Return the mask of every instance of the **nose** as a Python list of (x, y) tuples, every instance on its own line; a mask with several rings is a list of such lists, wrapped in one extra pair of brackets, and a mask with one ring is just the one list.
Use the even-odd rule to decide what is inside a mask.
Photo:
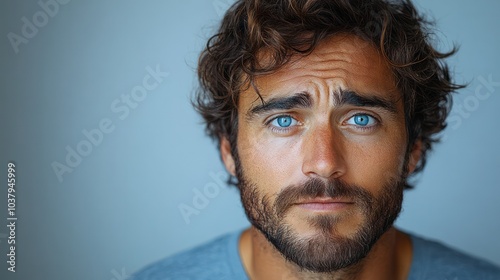
[(343, 150), (344, 150), (340, 132), (336, 132), (330, 125), (326, 124), (313, 130), (309, 131), (307, 136), (303, 139), (302, 148), (303, 155), (302, 172), (309, 177), (317, 177), (325, 179), (337, 178), (345, 174), (346, 170), (345, 161), (343, 155)]

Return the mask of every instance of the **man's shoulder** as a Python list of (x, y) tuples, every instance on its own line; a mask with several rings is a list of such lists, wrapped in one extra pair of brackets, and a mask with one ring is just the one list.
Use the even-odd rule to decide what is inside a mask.
[(479, 258), (474, 257), (452, 248), (439, 242), (412, 235), (410, 235), (413, 243), (413, 258), (410, 275), (409, 279), (447, 279), (452, 280), (479, 279), (486, 280), (490, 279), (495, 280), (500, 280), (500, 268), (489, 262)]
[(239, 258), (237, 244), (241, 231), (238, 231), (221, 236), (209, 242), (186, 251), (167, 257), (148, 266), (133, 275), (133, 280), (156, 280), (177, 279), (181, 280), (188, 279), (233, 279), (234, 274), (242, 272), (234, 268), (236, 261), (239, 263)]

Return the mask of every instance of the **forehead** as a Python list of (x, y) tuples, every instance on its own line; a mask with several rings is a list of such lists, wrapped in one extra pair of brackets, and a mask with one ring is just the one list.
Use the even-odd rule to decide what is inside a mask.
[[(394, 76), (386, 60), (372, 44), (354, 35), (344, 34), (328, 38), (319, 43), (313, 52), (306, 56), (295, 56), (285, 65), (274, 73), (256, 77), (254, 82), (263, 98), (291, 94), (302, 91), (311, 93), (312, 97), (317, 97), (326, 91), (333, 96), (332, 100), (339, 99), (334, 95), (341, 90), (351, 90), (361, 94), (366, 93), (378, 95), (397, 101), (400, 96), (396, 87)], [(250, 86), (249, 90), (255, 94), (243, 94), (240, 98), (243, 102), (248, 101), (252, 103), (256, 101), (256, 94)]]

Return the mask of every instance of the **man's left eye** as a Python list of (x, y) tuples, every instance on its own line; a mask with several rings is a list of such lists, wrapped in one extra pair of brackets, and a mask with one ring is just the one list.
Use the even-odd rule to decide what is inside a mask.
[(356, 114), (347, 121), (347, 124), (359, 126), (364, 127), (369, 127), (375, 125), (377, 122), (377, 120), (373, 117), (367, 114)]

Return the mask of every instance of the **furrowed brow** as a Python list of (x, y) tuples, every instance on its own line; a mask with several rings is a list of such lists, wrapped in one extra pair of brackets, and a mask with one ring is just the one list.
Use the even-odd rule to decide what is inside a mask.
[(247, 118), (251, 119), (259, 115), (269, 112), (277, 110), (288, 110), (296, 108), (308, 108), (312, 106), (311, 98), (309, 94), (305, 92), (301, 92), (295, 94), (291, 96), (283, 97), (271, 98), (271, 99), (253, 107), (247, 113)]
[(380, 108), (389, 112), (396, 115), (398, 111), (396, 105), (393, 101), (374, 95), (361, 95), (353, 91), (346, 90), (348, 91), (340, 90), (340, 100), (338, 100), (338, 105), (351, 105), (361, 107), (371, 107)]

